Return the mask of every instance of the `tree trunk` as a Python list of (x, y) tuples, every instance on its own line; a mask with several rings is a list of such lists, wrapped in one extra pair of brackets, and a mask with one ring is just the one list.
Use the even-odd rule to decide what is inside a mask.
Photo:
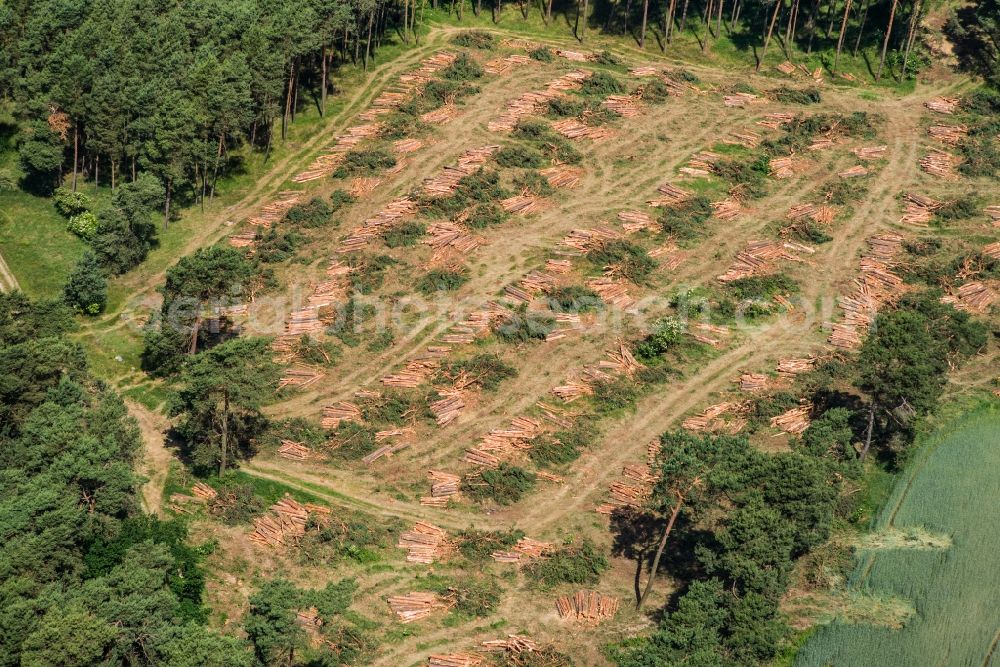
[(809, 38), (807, 46), (807, 54), (811, 54), (816, 32), (816, 20), (819, 8), (819, 0), (814, 0), (810, 13), (807, 25), (809, 30)]
[(115, 191), (116, 185), (116, 160), (111, 160), (110, 164), (111, 174), (111, 187), (112, 195)]
[(364, 71), (367, 72), (371, 45), (372, 31), (374, 20), (374, 9), (369, 14), (367, 37), (365, 50), (363, 64)]
[(651, 565), (650, 573), (645, 587), (637, 603), (637, 611), (641, 609), (652, 589), (660, 561), (670, 534), (684, 502), (684, 497), (678, 494), (678, 501), (676, 505), (673, 509), (660, 541), (653, 561)]
[(857, 57), (858, 53), (863, 37), (870, 0), (865, 0), (862, 13), (859, 29), (852, 56)]
[(291, 108), (291, 121), (294, 122), (297, 114), (299, 86), (299, 83), (301, 70), (298, 66), (300, 58), (296, 57), (295, 62), (294, 91)]
[(200, 331), (201, 321), (201, 314), (202, 304), (199, 302), (197, 306), (198, 310), (196, 314), (194, 323), (192, 327), (192, 332), (188, 354), (194, 356), (197, 352), (197, 348), (198, 336)]
[(775, 3), (775, 7), (762, 48), (761, 56), (756, 66), (755, 71), (759, 71), (763, 64), (769, 42), (776, 22), (784, 0), (777, 0)]
[(287, 135), (287, 125), (289, 121), (290, 114), (292, 103), (294, 78), (295, 72), (295, 64), (293, 59), (289, 69), (289, 73), (284, 113), (282, 119), (282, 128), (281, 132), (283, 141)]
[(164, 221), (163, 225), (164, 229), (168, 228), (170, 212), (172, 189), (172, 179), (168, 178), (166, 184), (166, 193), (164, 211)]
[(914, 0), (910, 21), (907, 40), (905, 49), (901, 75), (901, 81), (905, 80), (908, 61), (915, 35), (916, 27), (923, 4), (922, 1)]
[(833, 74), (838, 73), (839, 62), (847, 27), (849, 14), (852, 4), (852, 0), (846, 0), (844, 12), (839, 34), (833, 69)]
[(75, 193), (77, 189), (78, 156), (79, 148), (79, 136), (78, 121), (74, 123), (74, 142), (73, 161), (72, 184), (72, 189)]
[(553, 0), (548, 0), (546, 9), (545, 20), (546, 25), (550, 24), (552, 17), (552, 12)]
[(864, 461), (870, 449), (872, 439), (873, 431), (875, 408), (876, 407), (873, 400), (869, 410), (869, 418), (865, 445), (859, 457), (860, 461)]
[(669, 0), (669, 4), (666, 12), (665, 12), (663, 29), (664, 37), (661, 50), (665, 52), (666, 44), (671, 43), (673, 34), (673, 26), (676, 9), (676, 0)]
[(684, 0), (682, 11), (682, 15), (679, 27), (678, 26), (678, 31), (681, 35), (684, 30), (686, 25), (686, 21), (688, 13), (689, 5), (690, 0)]
[(644, 49), (647, 26), (648, 14), (649, 0), (644, 0), (643, 5), (643, 11), (639, 45), (640, 49)]
[(712, 36), (712, 26), (711, 26), (715, 0), (708, 0), (705, 9), (704, 21), (705, 29), (705, 35), (701, 47), (702, 53), (707, 52)]
[(220, 133), (215, 163), (213, 171), (213, 175), (212, 184), (210, 192), (210, 198), (214, 200), (214, 196), (219, 170), (219, 166), (223, 152), (224, 142), (224, 134)]
[(583, 0), (582, 11), (581, 15), (581, 7), (579, 3), (577, 4), (578, 10), (576, 30), (578, 40), (582, 43), (585, 41), (586, 30), (587, 26), (587, 17), (589, 6), (589, 0)]
[(732, 10), (730, 22), (730, 32), (732, 33), (735, 29), (738, 13), (740, 5), (740, 0), (736, 0), (733, 5)]
[(223, 418), (221, 440), (220, 477), (226, 472), (228, 448), (228, 439), (229, 431), (228, 427), (229, 407), (229, 391), (224, 389), (223, 392)]
[(827, 29), (825, 34), (825, 38), (829, 39), (832, 33), (833, 27), (835, 23), (836, 13), (836, 0), (832, 1), (828, 13), (829, 20)]
[(324, 42), (321, 48), (321, 92), (320, 115), (325, 116), (325, 111), (327, 96), (328, 68), (327, 51), (326, 42)]
[(724, 6), (724, 0), (717, 0), (718, 2), (716, 22), (716, 40), (721, 39), (721, 34), (722, 18)]
[(896, 9), (898, 4), (898, 0), (893, 0), (882, 49), (881, 53), (880, 60), (875, 79), (876, 82), (880, 81), (884, 66), (888, 46), (891, 35)]

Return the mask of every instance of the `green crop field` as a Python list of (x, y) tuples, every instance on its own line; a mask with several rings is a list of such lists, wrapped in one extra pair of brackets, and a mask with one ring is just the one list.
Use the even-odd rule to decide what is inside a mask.
[(865, 592), (911, 599), (918, 613), (901, 629), (835, 622), (818, 630), (801, 650), (795, 664), (804, 667), (884, 665), (935, 665), (987, 667), (994, 659), (1000, 621), (1000, 537), (996, 530), (996, 509), (1000, 500), (1000, 409), (984, 407), (941, 427), (925, 444), (920, 454), (899, 480), (875, 527), (877, 531), (920, 529), (952, 539), (950, 548), (914, 547), (862, 551), (853, 576), (853, 586)]

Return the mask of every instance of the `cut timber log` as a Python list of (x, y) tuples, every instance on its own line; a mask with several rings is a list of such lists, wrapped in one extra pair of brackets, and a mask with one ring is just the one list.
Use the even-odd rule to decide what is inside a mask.
[(619, 608), (619, 598), (604, 595), (595, 591), (582, 590), (573, 595), (561, 597), (556, 600), (556, 608), (560, 618), (595, 624), (614, 617)]

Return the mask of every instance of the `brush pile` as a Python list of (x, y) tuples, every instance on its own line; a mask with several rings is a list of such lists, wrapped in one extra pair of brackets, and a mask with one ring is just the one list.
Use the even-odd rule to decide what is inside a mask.
[(325, 429), (334, 429), (338, 427), (340, 423), (345, 421), (360, 422), (363, 420), (361, 409), (355, 404), (344, 400), (333, 405), (324, 407), (322, 411), (321, 426)]
[(765, 114), (763, 119), (757, 121), (757, 125), (776, 130), (781, 128), (781, 126), (794, 120), (795, 115), (787, 112), (775, 112), (771, 113)]
[(765, 240), (749, 242), (745, 249), (739, 252), (725, 273), (716, 278), (721, 282), (726, 283), (761, 275), (772, 273), (776, 270), (775, 262), (780, 259), (799, 262), (804, 261), (790, 251), (813, 253), (813, 249), (803, 245), (791, 242), (779, 243)]
[(676, 187), (669, 183), (665, 183), (657, 188), (661, 197), (648, 201), (648, 205), (654, 207), (669, 207), (678, 206), (684, 204), (693, 196), (692, 192)]
[(452, 602), (433, 593), (415, 591), (403, 596), (393, 596), (388, 598), (388, 603), (393, 613), (404, 623), (408, 623), (424, 619), (436, 611), (446, 610), (453, 606)]
[(582, 590), (573, 595), (561, 597), (556, 600), (556, 608), (560, 618), (596, 624), (614, 617), (619, 608), (619, 598), (603, 595), (595, 591)]
[(412, 530), (402, 531), (396, 547), (407, 550), (406, 561), (412, 563), (431, 564), (438, 560), (444, 560), (451, 554), (454, 548), (448, 539), (446, 531), (438, 527), (428, 523), (417, 521)]
[(756, 103), (760, 103), (765, 101), (756, 94), (746, 93), (739, 92), (741, 93), (735, 93), (723, 96), (724, 105), (727, 107), (732, 107), (741, 108)]
[(613, 129), (601, 126), (594, 127), (586, 124), (575, 118), (569, 118), (552, 123), (552, 128), (561, 135), (571, 139), (588, 139), (597, 141), (612, 137), (616, 134)]
[(903, 198), (905, 203), (904, 206), (904, 214), (899, 222), (919, 227), (928, 227), (929, 223), (932, 219), (935, 211), (941, 207), (943, 203), (927, 196), (911, 193), (906, 193)]
[[(538, 646), (536, 642), (527, 637), (518, 635), (510, 634), (507, 639), (490, 640), (482, 642), (483, 650), (487, 652), (502, 652), (514, 656), (524, 653), (532, 653), (538, 650)], [(511, 664), (520, 664), (520, 662), (516, 662)]]
[(431, 482), (431, 495), (420, 498), (420, 504), (426, 506), (445, 507), (452, 498), (457, 498), (460, 494), (460, 490), (461, 476), (440, 471), (430, 470), (428, 476)]
[(549, 185), (555, 188), (575, 188), (579, 183), (581, 178), (584, 173), (584, 169), (563, 165), (557, 165), (540, 170), (539, 173), (548, 181)]
[(988, 285), (980, 281), (971, 281), (954, 290), (952, 294), (947, 295), (942, 298), (942, 302), (954, 305), (957, 309), (972, 313), (985, 313), (996, 299), (996, 294)]
[(303, 193), (296, 191), (283, 191), (278, 193), (277, 198), (263, 207), (258, 215), (250, 218), (247, 221), (250, 225), (268, 228), (274, 223), (282, 219), (285, 215), (301, 198)]
[(614, 112), (623, 117), (628, 118), (635, 117), (643, 113), (644, 107), (639, 96), (625, 95), (611, 95), (602, 101), (602, 106)]

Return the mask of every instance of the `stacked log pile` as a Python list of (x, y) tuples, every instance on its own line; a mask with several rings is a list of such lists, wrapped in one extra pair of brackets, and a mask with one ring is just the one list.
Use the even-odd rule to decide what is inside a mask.
[(648, 252), (649, 256), (658, 260), (660, 266), (669, 270), (674, 270), (687, 259), (689, 253), (683, 252), (673, 241), (669, 241), (663, 245), (653, 249)]
[[(717, 338), (713, 338), (709, 336), (725, 336), (729, 334), (729, 330), (726, 326), (713, 325), (704, 322), (691, 324), (687, 334), (695, 340), (718, 348), (723, 342)], [(702, 333), (695, 333), (697, 331)]]
[(258, 544), (269, 546), (279, 546), (294, 543), (305, 534), (306, 527), (310, 513), (329, 515), (329, 508), (308, 504), (304, 505), (287, 496), (270, 507), (270, 513), (254, 519), (253, 530), (247, 539)]
[(817, 151), (830, 149), (836, 146), (837, 142), (835, 138), (831, 136), (824, 136), (814, 140), (806, 149), (813, 152)]
[(549, 259), (546, 262), (545, 268), (549, 273), (564, 274), (572, 270), (572, 264), (570, 260)]
[(786, 60), (780, 64), (775, 67), (775, 69), (787, 75), (791, 75), (797, 71), (795, 66), (791, 62)]
[[(408, 447), (410, 443), (407, 441), (398, 442), (385, 444), (379, 447), (374, 451), (363, 457), (362, 460), (367, 466), (384, 457), (390, 458), (395, 454)], [(403, 429), (394, 429), (376, 432), (376, 442), (383, 442), (388, 439), (401, 436), (412, 435), (414, 429), (408, 428)]]
[(434, 375), (440, 366), (435, 358), (418, 358), (409, 361), (403, 369), (392, 374), (383, 377), (379, 380), (383, 386), (399, 388), (414, 388), (422, 384)]
[(680, 172), (691, 176), (702, 177), (710, 175), (714, 170), (714, 165), (722, 158), (719, 154), (709, 151), (700, 151), (692, 156), (689, 160), (686, 166), (679, 169)]
[[(536, 642), (527, 637), (519, 635), (511, 634), (505, 639), (491, 640), (483, 641), (481, 645), (486, 652), (501, 652), (516, 656), (522, 653), (532, 653), (538, 650), (538, 646)], [(521, 664), (520, 660), (507, 664)]]
[(770, 421), (771, 426), (789, 434), (798, 435), (805, 431), (811, 423), (809, 417), (812, 407), (807, 405), (789, 410), (782, 414), (772, 418)]
[(453, 653), (449, 654), (431, 654), (428, 658), (427, 667), (477, 667), (483, 664), (484, 660), (481, 656), (475, 654), (463, 653)]
[(600, 249), (606, 242), (620, 239), (623, 236), (615, 230), (608, 228), (596, 228), (592, 229), (572, 229), (569, 234), (562, 239), (561, 243), (584, 254)]
[(210, 501), (217, 498), (218, 494), (214, 488), (200, 481), (194, 484), (191, 491), (194, 497), (204, 502)]
[(362, 422), (362, 413), (360, 409), (356, 404), (346, 401), (342, 401), (333, 405), (324, 407), (322, 411), (321, 426), (325, 429), (334, 429), (338, 427), (341, 422), (346, 421)]
[(384, 180), (378, 177), (359, 177), (353, 179), (348, 189), (349, 193), (356, 198), (360, 198), (374, 191)]
[(321, 179), (329, 176), (345, 161), (345, 155), (342, 153), (327, 153), (317, 156), (307, 167), (307, 168), (293, 177), (292, 181), (296, 183), (303, 183)]
[(552, 543), (538, 541), (527, 537), (522, 537), (514, 546), (510, 551), (495, 551), (491, 555), (494, 561), (506, 563), (520, 563), (544, 557), (554, 549)]
[(590, 279), (586, 281), (586, 286), (598, 294), (602, 300), (607, 304), (622, 308), (628, 308), (635, 304), (635, 300), (629, 295), (627, 284), (623, 281), (605, 277)]
[(958, 309), (974, 313), (985, 313), (996, 299), (996, 294), (987, 284), (981, 281), (971, 281), (954, 290), (952, 294), (947, 295), (942, 298), (942, 302), (952, 304)]
[(432, 223), (427, 229), (428, 237), (421, 242), (430, 246), (436, 251), (432, 261), (436, 261), (444, 257), (447, 250), (453, 250), (466, 255), (479, 247), (480, 241), (471, 235), (465, 226), (449, 221)]
[(278, 450), (278, 455), (291, 460), (303, 461), (312, 458), (313, 454), (312, 450), (302, 443), (289, 440), (283, 439)]
[(725, 273), (717, 277), (719, 281), (725, 283), (774, 272), (775, 268), (775, 261), (780, 259), (802, 262), (801, 258), (789, 251), (793, 251), (812, 253), (812, 249), (803, 245), (789, 242), (777, 243), (771, 241), (763, 240), (749, 242), (744, 250), (740, 251)]
[(597, 141), (612, 137), (616, 134), (613, 129), (601, 126), (591, 126), (586, 124), (575, 118), (569, 118), (552, 123), (552, 128), (561, 135), (571, 139), (587, 139)]
[(532, 440), (542, 432), (543, 428), (541, 421), (526, 417), (518, 417), (513, 419), (509, 427), (504, 429), (494, 429), (484, 436), (476, 446), (468, 449), (463, 459), (465, 462), (490, 468), (496, 467), (500, 461), (511, 458), (519, 452), (526, 451), (532, 447)]
[(514, 213), (522, 215), (527, 215), (541, 209), (542, 205), (542, 198), (526, 193), (522, 193), (505, 199), (500, 202), (501, 207), (508, 213)]
[(487, 61), (484, 65), (484, 69), (487, 73), (495, 75), (503, 75), (508, 73), (516, 66), (528, 64), (532, 61), (529, 57), (519, 54), (512, 54), (505, 57), (500, 57)]
[(257, 232), (254, 230), (248, 230), (231, 235), (228, 239), (229, 245), (235, 248), (252, 248), (256, 243)]
[(1000, 242), (995, 242), (990, 244), (989, 244), (983, 248), (983, 254), (993, 259), (1000, 260)]
[(539, 173), (548, 181), (549, 185), (555, 188), (575, 188), (579, 183), (584, 171), (583, 169), (564, 165), (558, 165), (540, 170)]
[(658, 225), (655, 219), (651, 216), (644, 212), (638, 211), (622, 211), (617, 214), (618, 220), (622, 222), (623, 231), (630, 234), (647, 229), (655, 229)]
[(924, 106), (930, 110), (938, 113), (950, 115), (954, 113), (960, 102), (959, 98), (937, 97), (924, 103)]
[(907, 192), (904, 196), (904, 214), (899, 222), (919, 227), (928, 227), (929, 223), (932, 219), (935, 211), (941, 207), (943, 203), (927, 196)]
[(304, 364), (300, 364), (295, 366), (285, 369), (278, 385), (279, 389), (290, 386), (301, 388), (299, 389), (308, 387), (322, 379), (325, 375), (321, 370), (316, 367)]
[(639, 96), (625, 95), (611, 95), (602, 101), (602, 105), (621, 116), (627, 118), (633, 118), (643, 113), (644, 107)]
[(692, 192), (676, 187), (669, 183), (665, 183), (658, 187), (658, 191), (661, 196), (647, 202), (649, 206), (656, 207), (669, 207), (678, 206), (684, 204), (693, 196)]
[(799, 374), (814, 370), (817, 362), (816, 358), (812, 357), (806, 358), (791, 358), (778, 360), (777, 371), (780, 376), (786, 378), (793, 378)]
[(922, 170), (930, 175), (938, 177), (944, 180), (953, 181), (958, 179), (958, 175), (955, 172), (955, 168), (962, 162), (961, 158), (946, 152), (938, 150), (932, 150), (929, 154), (920, 159), (919, 163)]
[(732, 220), (739, 216), (744, 211), (741, 202), (735, 198), (731, 197), (724, 200), (709, 203), (713, 210), (714, 217), (720, 220), (727, 221)]
[(766, 374), (750, 373), (745, 373), (739, 378), (740, 390), (746, 392), (757, 392), (767, 389), (769, 379)]
[(731, 132), (727, 138), (723, 139), (723, 143), (729, 145), (736, 145), (748, 148), (754, 148), (758, 146), (762, 139), (760, 135), (755, 132), (747, 130)]
[(417, 210), (416, 202), (409, 197), (403, 197), (390, 202), (379, 212), (366, 220), (352, 231), (349, 236), (341, 241), (338, 251), (342, 253), (357, 251), (363, 248), (371, 241), (382, 236), (385, 231), (394, 226), (402, 219), (416, 214)]
[(392, 596), (388, 598), (388, 603), (393, 613), (405, 624), (424, 619), (436, 611), (448, 609), (452, 604), (447, 600), (433, 593), (416, 591), (403, 596)]
[(425, 113), (420, 116), (421, 121), (428, 124), (437, 125), (444, 124), (457, 117), (458, 113), (457, 107), (454, 104), (448, 103), (434, 110)]
[(263, 207), (258, 215), (250, 218), (247, 221), (250, 225), (268, 228), (274, 223), (282, 219), (285, 215), (301, 198), (303, 193), (296, 191), (283, 191), (278, 193), (277, 198)]
[(542, 112), (548, 105), (549, 101), (561, 96), (564, 91), (577, 89), (592, 73), (580, 70), (574, 70), (552, 81), (541, 91), (530, 91), (511, 101), (499, 117), (488, 123), (488, 130), (496, 132), (511, 132), (522, 118)]
[(682, 428), (696, 432), (718, 432), (722, 431), (729, 432), (742, 427), (740, 420), (727, 421), (722, 419), (723, 415), (737, 412), (742, 407), (738, 404), (731, 402), (722, 402), (708, 407), (700, 413), (687, 418), (682, 423)]
[(723, 96), (724, 105), (727, 107), (732, 107), (741, 108), (756, 103), (760, 103), (765, 101), (755, 94), (739, 92)]
[(852, 151), (859, 159), (867, 161), (872, 160), (876, 160), (884, 158), (887, 150), (887, 145), (879, 145), (881, 146), (863, 147), (856, 148)]
[(399, 155), (407, 154), (417, 151), (425, 145), (422, 140), (410, 138), (405, 138), (393, 142), (393, 152)]
[(432, 484), (430, 496), (425, 496), (420, 499), (420, 504), (426, 506), (445, 507), (452, 498), (457, 498), (460, 494), (460, 490), (461, 476), (440, 471), (430, 470), (428, 476)]
[(1000, 206), (997, 206), (987, 206), (984, 211), (988, 217), (990, 217), (993, 227), (1000, 226)]
[(781, 126), (794, 120), (795, 115), (787, 112), (776, 112), (765, 114), (763, 119), (759, 120), (756, 124), (770, 129), (780, 129)]
[(904, 288), (902, 279), (891, 271), (894, 264), (894, 259), (902, 247), (903, 238), (895, 234), (883, 234), (874, 236), (868, 239), (869, 249), (862, 258), (860, 275), (854, 282), (854, 288), (851, 294), (842, 298), (839, 304), (844, 311), (844, 318), (842, 322), (833, 325), (829, 342), (836, 347), (844, 349), (853, 349), (860, 346), (861, 338), (873, 321), (879, 307), (899, 295)]
[(856, 165), (837, 173), (839, 177), (845, 179), (856, 178), (866, 176), (869, 174), (869, 170), (865, 167), (860, 165)]
[(449, 541), (446, 531), (429, 523), (417, 522), (412, 529), (401, 533), (396, 547), (407, 550), (406, 561), (412, 563), (431, 564), (438, 560), (444, 560), (450, 555), (454, 547)]
[(794, 177), (800, 166), (794, 156), (772, 157), (769, 162), (769, 168), (771, 176), (779, 180), (782, 180)]
[(956, 145), (968, 135), (968, 127), (965, 125), (933, 125), (928, 128), (928, 134), (934, 139), (949, 145)]
[(520, 279), (517, 285), (508, 285), (505, 289), (505, 294), (515, 300), (524, 303), (529, 303), (540, 293), (548, 292), (556, 286), (557, 282), (557, 278), (551, 274), (538, 271), (532, 271)]
[(596, 624), (614, 617), (619, 608), (619, 598), (604, 595), (595, 591), (582, 590), (573, 595), (561, 597), (556, 600), (556, 608), (560, 618)]
[(556, 54), (560, 57), (573, 62), (586, 62), (593, 59), (591, 55), (564, 49), (557, 49)]
[(438, 392), (443, 398), (431, 403), (429, 407), (434, 416), (438, 426), (445, 426), (451, 423), (460, 415), (466, 404), (461, 391), (443, 390)]
[(836, 213), (836, 209), (831, 206), (806, 203), (791, 207), (787, 213), (786, 218), (793, 221), (800, 221), (809, 218), (819, 224), (828, 225), (832, 223)]

